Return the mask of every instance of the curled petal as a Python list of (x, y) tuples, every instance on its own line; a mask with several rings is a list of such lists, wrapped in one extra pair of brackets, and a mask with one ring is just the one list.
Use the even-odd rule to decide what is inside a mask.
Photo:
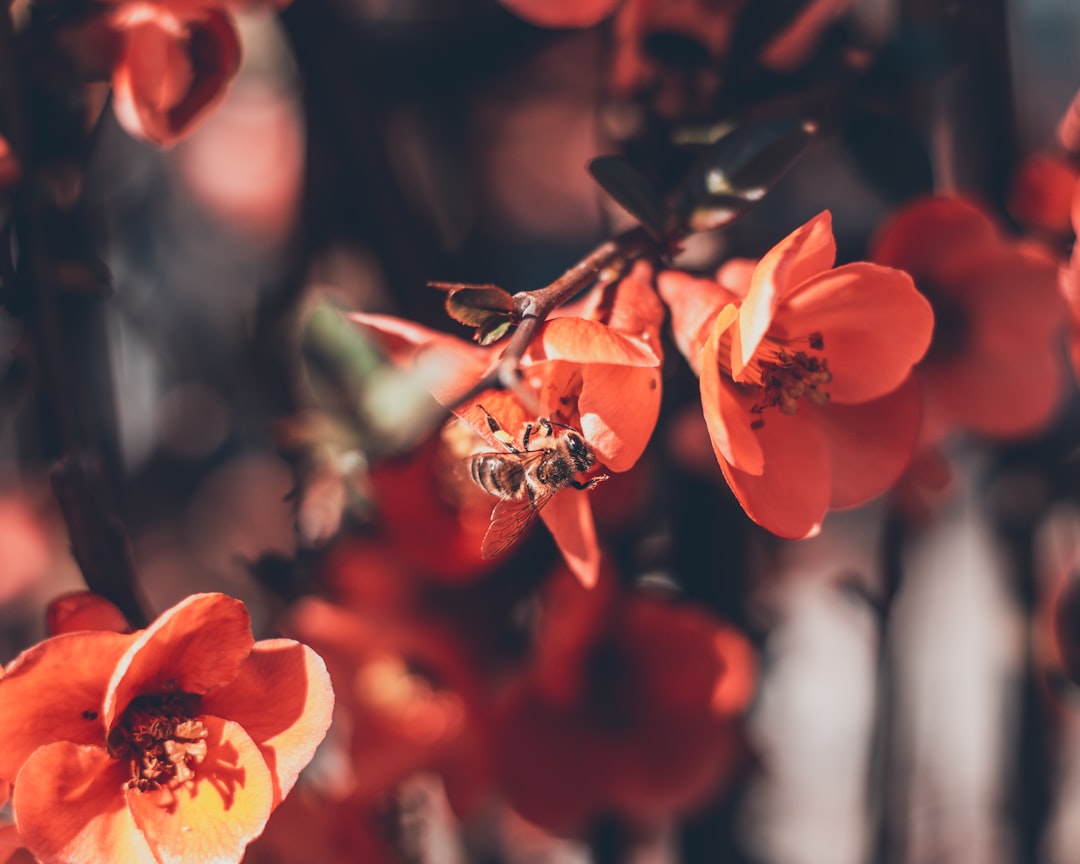
[(130, 775), (128, 765), (112, 759), (103, 747), (78, 745), (63, 740), (39, 747), (25, 763), (16, 780), (13, 802), (18, 827), (24, 844), (44, 864), (91, 864), (95, 862), (112, 861), (128, 864), (159, 864), (125, 804), (123, 788)]
[(104, 722), (110, 730), (115, 719), (136, 695), (172, 692), (182, 692), (202, 695), (235, 679), (254, 645), (248, 612), (242, 602), (222, 594), (208, 593), (191, 595), (164, 613), (146, 629), (140, 632), (116, 666), (109, 684), (106, 698)]
[(876, 398), (895, 389), (927, 351), (933, 332), (933, 314), (930, 304), (916, 289), (910, 276), (902, 271), (862, 262), (840, 266), (805, 283), (785, 303), (784, 315), (777, 322), (777, 334), (797, 337), (818, 331), (824, 338), (824, 353), (833, 377), (827, 388), (832, 400), (839, 403), (856, 403)]
[(779, 536), (792, 539), (802, 539), (817, 533), (831, 498), (831, 455), (818, 412), (800, 407), (798, 414), (785, 415), (776, 410), (765, 411), (763, 427), (755, 431), (764, 455), (764, 470), (759, 476), (752, 475), (720, 459), (720, 466), (729, 485), (747, 514), (757, 523)]
[(0, 750), (0, 777), (14, 778), (25, 760), (38, 748), (47, 743), (60, 740), (89, 745), (104, 745), (105, 729), (101, 717), (109, 680), (114, 668), (136, 637), (107, 631), (83, 631), (51, 638), (25, 651), (9, 665), (0, 681), (0, 739), (5, 743)]
[(742, 471), (756, 475), (764, 471), (764, 454), (751, 423), (754, 418), (750, 411), (754, 403), (754, 398), (746, 394), (720, 370), (720, 338), (736, 319), (737, 311), (735, 305), (730, 305), (715, 320), (712, 331), (702, 351), (700, 387), (703, 411), (713, 447), (719, 461), (725, 461), (739, 467)]
[(772, 323), (778, 303), (808, 279), (829, 270), (835, 261), (836, 249), (831, 226), (831, 213), (823, 211), (772, 248), (761, 260), (755, 269), (747, 295), (739, 313), (738, 326), (738, 351), (732, 351), (732, 374), (737, 380)]
[(872, 401), (855, 405), (828, 404), (819, 410), (831, 456), (832, 472), (832, 492), (830, 507), (838, 509), (860, 505), (886, 491), (898, 480), (909, 464), (919, 435), (921, 414), (921, 402), (919, 388), (914, 376), (909, 376), (905, 383), (891, 393)]
[(591, 507), (586, 492), (569, 489), (556, 494), (541, 512), (541, 517), (551, 533), (567, 564), (584, 587), (591, 588), (595, 586), (599, 578), (600, 563), (601, 559)]
[(308, 647), (289, 639), (262, 640), (256, 644), (235, 680), (207, 695), (202, 701), (202, 710), (240, 724), (257, 745), (273, 775), (275, 805), (289, 793), (300, 771), (309, 761), (328, 730), (333, 710), (334, 698), (329, 676), (321, 658)]
[(190, 781), (143, 792), (133, 789), (126, 789), (127, 807), (160, 864), (186, 864), (190, 862), (240, 862), (247, 845), (261, 833), (273, 808), (273, 784), (270, 772), (257, 746), (238, 724), (210, 716), (202, 716), (208, 731), (206, 756), (195, 768), (195, 777)]
[(240, 43), (231, 18), (225, 11), (198, 4), (173, 4), (146, 2), (130, 2), (119, 6), (111, 17), (112, 26), (122, 34), (122, 49), (113, 71), (114, 110), (119, 121), (130, 134), (162, 146), (172, 145), (214, 104), (223, 97), (227, 86), (239, 67)]

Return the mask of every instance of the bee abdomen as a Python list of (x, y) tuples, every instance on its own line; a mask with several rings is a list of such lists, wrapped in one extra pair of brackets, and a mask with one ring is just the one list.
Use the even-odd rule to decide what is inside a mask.
[(469, 459), (470, 476), (479, 487), (490, 494), (503, 499), (523, 497), (529, 493), (523, 467), (516, 462), (508, 460), (500, 454), (479, 454)]

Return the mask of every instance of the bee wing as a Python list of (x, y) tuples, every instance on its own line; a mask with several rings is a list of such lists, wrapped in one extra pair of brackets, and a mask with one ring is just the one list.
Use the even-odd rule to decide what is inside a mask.
[(492, 512), (491, 521), (482, 543), (481, 552), (482, 558), (489, 559), (496, 557), (510, 547), (528, 528), (538, 512), (551, 497), (551, 493), (542, 493), (536, 497), (534, 501), (506, 499), (498, 501)]

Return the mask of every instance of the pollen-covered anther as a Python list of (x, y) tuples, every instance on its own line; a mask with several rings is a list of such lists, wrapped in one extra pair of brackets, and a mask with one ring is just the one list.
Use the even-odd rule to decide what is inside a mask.
[[(767, 408), (776, 407), (783, 414), (791, 416), (797, 412), (798, 399), (805, 398), (813, 405), (820, 406), (828, 402), (829, 394), (820, 388), (832, 381), (832, 375), (828, 368), (826, 359), (812, 356), (802, 351), (791, 353), (781, 349), (776, 352), (773, 359), (760, 361), (760, 385), (762, 389), (762, 397), (751, 409), (752, 414), (756, 415), (750, 426), (755, 429), (763, 427), (761, 415)], [(820, 334), (812, 334), (810, 338), (811, 346), (823, 344)]]
[(131, 771), (126, 787), (146, 791), (158, 788), (173, 781), (184, 782), (193, 779), (195, 767), (206, 757), (208, 731), (203, 721), (193, 718), (199, 697), (181, 693), (140, 696), (131, 703), (109, 735), (108, 748), (113, 757), (130, 759)]

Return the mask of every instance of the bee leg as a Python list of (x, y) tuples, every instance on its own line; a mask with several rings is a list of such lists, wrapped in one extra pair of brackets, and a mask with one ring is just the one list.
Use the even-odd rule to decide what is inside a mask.
[(599, 484), (599, 483), (609, 479), (609, 475), (599, 475), (583, 483), (576, 480), (571, 480), (571, 485), (578, 490), (587, 490), (592, 488)]
[[(477, 405), (484, 414), (487, 420), (488, 425), (495, 438), (512, 452), (515, 453), (521, 452), (513, 445), (513, 437), (503, 429), (497, 420), (481, 405)], [(526, 436), (526, 450), (528, 439)]]
[(523, 450), (527, 452), (529, 449), (529, 444), (534, 426), (534, 423), (527, 423), (524, 429), (522, 444)]

